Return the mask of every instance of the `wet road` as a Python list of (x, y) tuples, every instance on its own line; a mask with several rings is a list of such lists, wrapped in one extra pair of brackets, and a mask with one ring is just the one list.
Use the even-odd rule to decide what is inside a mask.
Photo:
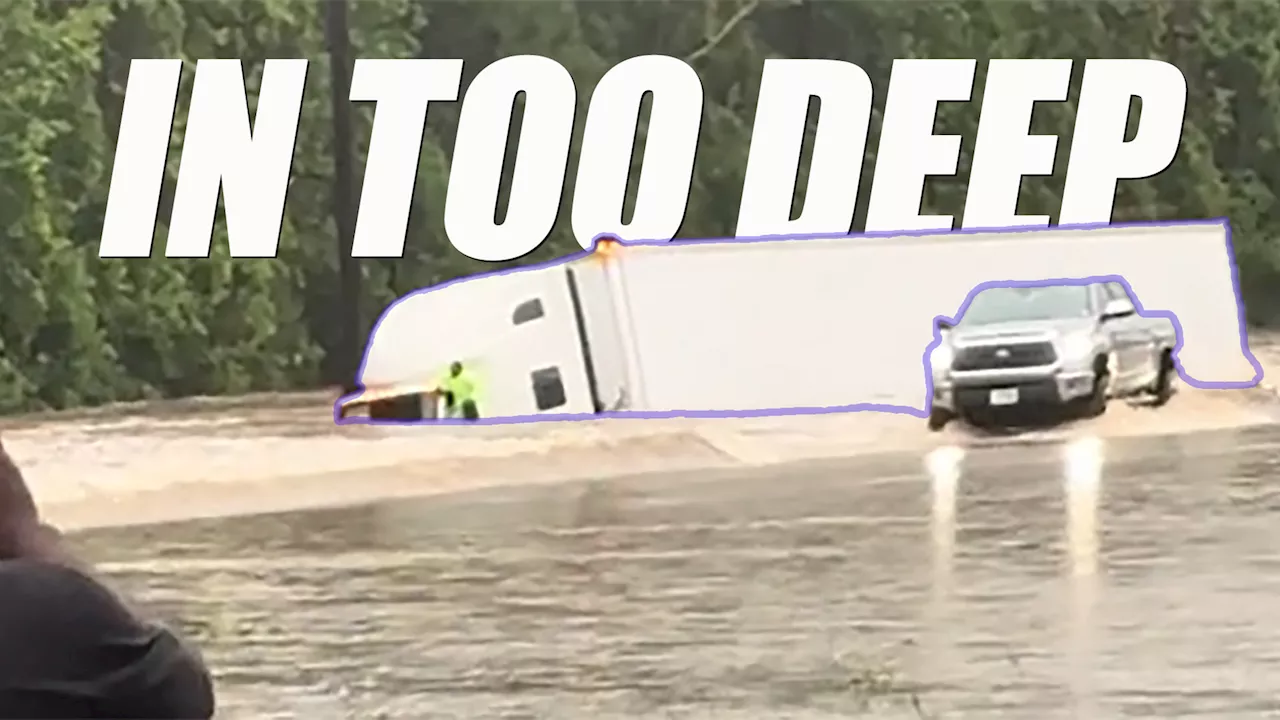
[(123, 587), (198, 638), (219, 678), (223, 718), (742, 718), (1072, 718), (1280, 718), (1280, 431), (1274, 428), (1168, 437), (943, 450), (747, 471), (711, 472), (484, 491), (360, 508), (89, 532), (77, 539)]

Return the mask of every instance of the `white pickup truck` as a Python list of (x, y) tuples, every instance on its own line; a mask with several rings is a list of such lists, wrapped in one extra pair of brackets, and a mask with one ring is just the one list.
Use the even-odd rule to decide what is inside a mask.
[(1174, 324), (1169, 319), (1141, 316), (1121, 283), (1109, 282), (1028, 287), (992, 287), (979, 292), (954, 327), (943, 328), (943, 338), (931, 357), (934, 389), (928, 427), (938, 431), (957, 415), (973, 421), (987, 421), (995, 412), (1013, 407), (1046, 409), (1073, 404), (1088, 416), (1103, 414), (1109, 398), (1149, 393), (1158, 406), (1167, 402), (1176, 388), (1177, 371), (1171, 355), (1177, 340)]

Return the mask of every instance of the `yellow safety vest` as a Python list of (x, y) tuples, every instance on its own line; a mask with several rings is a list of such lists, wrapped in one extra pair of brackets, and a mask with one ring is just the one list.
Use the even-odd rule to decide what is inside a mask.
[(465, 369), (455, 377), (447, 373), (440, 383), (441, 390), (452, 394), (455, 403), (460, 404), (468, 400), (475, 401), (476, 397), (477, 384), (471, 373)]

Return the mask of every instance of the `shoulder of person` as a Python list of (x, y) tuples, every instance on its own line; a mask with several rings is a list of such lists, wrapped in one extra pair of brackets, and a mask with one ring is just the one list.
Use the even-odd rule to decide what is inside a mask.
[(13, 559), (0, 562), (0, 616), (11, 623), (22, 618), (30, 622), (38, 622), (43, 618), (66, 620), (69, 616), (127, 616), (127, 612), (110, 590), (78, 569), (52, 561), (32, 559)]
[(24, 586), (34, 583), (54, 582), (75, 584), (83, 582), (92, 582), (84, 574), (63, 564), (43, 559), (29, 558), (14, 558), (0, 561), (0, 576), (5, 582), (7, 590), (13, 587), (13, 583)]
[[(50, 561), (21, 559), (0, 562), (0, 683), (9, 682), (11, 686), (40, 688), (46, 699), (92, 699), (102, 710), (98, 717), (137, 718), (212, 718), (215, 706), (212, 680), (197, 651), (164, 627), (135, 617), (116, 594), (84, 570)], [(0, 692), (0, 717), (31, 717), (30, 712), (12, 714), (4, 704), (4, 695)], [(79, 717), (84, 715), (60, 714), (56, 717)]]

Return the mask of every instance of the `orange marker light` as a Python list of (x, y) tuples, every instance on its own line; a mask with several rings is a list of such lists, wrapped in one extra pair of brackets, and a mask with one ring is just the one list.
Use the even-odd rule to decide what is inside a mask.
[(605, 237), (596, 241), (592, 253), (592, 257), (603, 261), (607, 261), (617, 255), (623, 245), (617, 240)]

